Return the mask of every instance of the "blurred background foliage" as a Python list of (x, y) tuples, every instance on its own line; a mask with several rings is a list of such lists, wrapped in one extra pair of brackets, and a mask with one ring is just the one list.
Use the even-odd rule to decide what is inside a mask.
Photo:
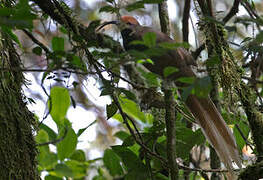
[[(2, 5), (0, 12), (1, 31), (7, 32), (17, 46), (17, 50), (23, 61), (23, 69), (27, 82), (23, 88), (27, 98), (29, 109), (34, 112), (38, 125), (36, 133), (36, 141), (38, 145), (38, 170), (44, 180), (75, 179), (91, 179), (95, 180), (112, 179), (169, 179), (167, 169), (157, 157), (152, 156), (138, 143), (125, 124), (116, 104), (112, 102), (112, 92), (117, 93), (118, 103), (129, 119), (129, 124), (136, 137), (140, 139), (148, 149), (166, 159), (166, 142), (164, 118), (164, 109), (144, 106), (149, 105), (149, 100), (155, 101), (161, 95), (160, 88), (161, 81), (155, 74), (147, 72), (140, 64), (148, 60), (136, 52), (129, 52), (137, 58), (135, 64), (120, 47), (117, 42), (121, 42), (120, 34), (115, 27), (109, 26), (101, 32), (108, 34), (108, 48), (100, 44), (100, 39), (95, 38), (95, 30), (99, 23), (116, 19), (118, 15), (132, 15), (138, 19), (140, 24), (160, 29), (157, 3), (163, 2), (159, 0), (144, 0), (140, 1), (128, 0), (80, 0), (46, 1), (60, 6), (65, 14), (58, 11), (46, 13), (36, 1), (19, 0), (11, 2), (11, 7)], [(193, 53), (207, 41), (202, 24), (213, 21), (223, 27), (223, 34), (238, 65), (242, 70), (242, 80), (255, 91), (257, 109), (261, 112), (263, 103), (262, 98), (262, 72), (263, 68), (262, 57), (262, 48), (263, 34), (261, 30), (263, 22), (261, 16), (263, 8), (262, 0), (254, 1), (247, 0), (239, 5), (239, 12), (225, 24), (222, 20), (233, 6), (233, 1), (223, 0), (212, 1), (216, 19), (202, 19), (197, 1), (191, 1), (189, 27), (189, 44), (178, 44), (190, 49)], [(200, 129), (194, 125), (189, 128), (189, 123), (194, 120), (176, 95), (178, 109), (176, 127), (177, 138), (176, 149), (178, 161), (182, 166), (197, 168), (193, 171), (180, 170), (180, 178), (197, 179), (207, 178), (212, 174), (196, 170), (199, 168), (210, 169), (210, 157), (208, 145)], [(247, 118), (238, 100), (226, 98), (221, 87), (219, 94), (223, 117), (233, 129), (245, 166), (253, 163), (256, 157)], [(177, 0), (167, 0), (170, 19), (171, 36), (180, 43), (183, 39), (182, 23), (185, 1)], [(196, 72), (202, 77), (207, 74), (206, 63), (209, 54), (206, 49), (198, 56)], [(133, 84), (158, 91), (154, 95), (139, 91)], [(86, 27), (88, 40), (80, 32), (79, 23)], [(205, 79), (197, 85), (196, 89), (208, 86), (209, 82)], [(209, 63), (213, 65), (218, 63), (218, 58), (210, 57)], [(64, 19), (58, 20), (51, 16), (52, 13), (61, 15)], [(90, 54), (99, 64), (90, 61)], [(182, 79), (182, 82), (192, 83), (190, 79)], [(66, 18), (71, 18), (74, 24), (69, 24)], [(131, 67), (136, 70), (131, 73)], [(170, 69), (167, 73), (174, 71)]]

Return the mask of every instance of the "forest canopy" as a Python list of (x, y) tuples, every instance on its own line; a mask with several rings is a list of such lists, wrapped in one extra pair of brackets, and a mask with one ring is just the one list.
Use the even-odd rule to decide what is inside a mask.
[[(262, 114), (263, 100), (263, 61), (263, 33), (261, 29), (263, 25), (263, 3), (259, 0), (214, 0), (97, 0), (92, 1), (76, 0), (5, 0), (0, 2), (0, 116), (1, 152), (0, 179), (40, 179), (51, 180), (74, 179), (111, 180), (208, 179), (227, 179), (231, 178), (248, 179), (263, 179), (262, 161), (263, 153), (263, 118)], [(222, 133), (222, 139), (231, 139), (221, 144), (205, 129), (213, 122)], [(221, 156), (230, 146), (234, 148), (233, 157), (225, 158)], [(203, 124), (201, 118), (210, 120)], [(142, 25), (152, 27), (139, 29)], [(127, 29), (132, 31), (125, 35)]]

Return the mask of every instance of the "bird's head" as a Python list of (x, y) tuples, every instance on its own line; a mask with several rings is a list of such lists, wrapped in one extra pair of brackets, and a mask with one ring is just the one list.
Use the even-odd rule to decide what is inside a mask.
[(122, 31), (124, 29), (128, 29), (132, 28), (132, 26), (140, 25), (139, 23), (134, 17), (130, 16), (123, 16), (119, 19), (121, 20), (108, 21), (110, 22), (105, 22), (99, 26), (98, 30), (97, 31), (101, 30), (104, 27), (110, 24), (114, 24), (118, 26), (121, 30)]
[(127, 50), (132, 48), (132, 46), (130, 46), (130, 42), (134, 41), (139, 39), (140, 38), (135, 35), (137, 35), (136, 30), (137, 29), (141, 27), (139, 23), (134, 17), (130, 16), (123, 16), (119, 19), (121, 20), (118, 20), (106, 22), (100, 25), (97, 31), (101, 30), (101, 29), (107, 25), (112, 24), (113, 24), (117, 25), (121, 32), (121, 36), (122, 34), (124, 48)]

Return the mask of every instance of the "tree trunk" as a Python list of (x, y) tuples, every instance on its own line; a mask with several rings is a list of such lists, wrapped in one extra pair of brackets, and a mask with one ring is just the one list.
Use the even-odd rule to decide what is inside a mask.
[[(33, 180), (40, 179), (37, 171), (36, 158), (37, 152), (33, 135), (34, 117), (32, 113), (27, 109), (25, 99), (22, 93), (21, 88), (22, 84), (25, 83), (22, 72), (20, 71), (20, 58), (16, 51), (11, 39), (9, 35), (1, 31), (0, 34), (1, 39), (0, 42), (0, 69), (2, 69), (0, 72), (0, 163), (0, 180)], [(15, 71), (6, 71), (6, 69), (12, 69)]]

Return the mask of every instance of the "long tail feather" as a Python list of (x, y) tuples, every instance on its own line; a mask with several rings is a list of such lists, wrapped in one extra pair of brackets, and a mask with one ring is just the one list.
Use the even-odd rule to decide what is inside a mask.
[(233, 135), (229, 128), (211, 100), (210, 98), (199, 98), (194, 95), (190, 95), (187, 99), (186, 103), (188, 107), (195, 117), (196, 117), (197, 121), (206, 137), (215, 149), (221, 160), (224, 164), (228, 170), (230, 170), (233, 174), (233, 170), (232, 161), (234, 161), (241, 169), (241, 162), (238, 151), (236, 143)]

